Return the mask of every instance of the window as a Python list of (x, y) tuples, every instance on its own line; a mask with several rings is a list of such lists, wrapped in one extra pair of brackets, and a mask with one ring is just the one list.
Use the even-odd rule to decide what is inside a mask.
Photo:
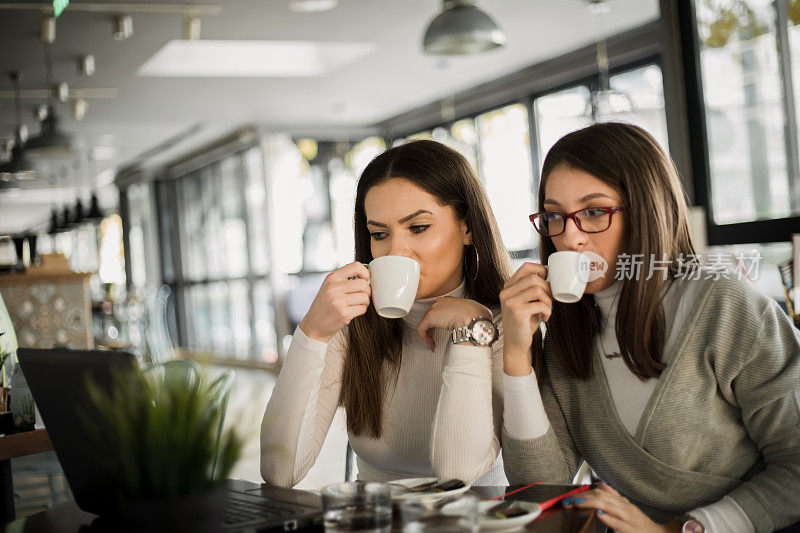
[(179, 338), (182, 345), (202, 351), (211, 351), (224, 357), (272, 362), (278, 359), (272, 296), (269, 286), (269, 262), (267, 224), (265, 215), (266, 191), (260, 148), (253, 148), (231, 155), (175, 179), (156, 182), (156, 193), (161, 225), (162, 256), (164, 279), (175, 291), (180, 328)]
[[(626, 100), (625, 110), (603, 117), (603, 121), (613, 120), (634, 124), (641, 127), (653, 135), (668, 154), (669, 149), (661, 68), (656, 63), (650, 63), (643, 66), (617, 72), (609, 77), (610, 88), (615, 91), (617, 96)], [(563, 135), (591, 124), (590, 89), (598, 86), (597, 80), (591, 79), (585, 84), (577, 85), (538, 97), (534, 102), (536, 118), (540, 164), (544, 162), (545, 157), (552, 146)]]
[[(558, 90), (533, 96), (531, 105), (515, 103), (396, 139), (393, 145), (417, 139), (433, 139), (454, 148), (467, 158), (480, 177), (494, 212), (504, 244), (517, 261), (538, 259), (538, 238), (528, 220), (528, 215), (536, 211), (540, 167), (553, 144), (562, 136), (592, 123), (591, 95), (599, 86), (598, 75)], [(604, 120), (619, 120), (638, 125), (650, 132), (668, 153), (668, 138), (661, 68), (651, 59), (636, 65), (615, 69), (609, 79), (610, 87), (629, 104), (621, 111), (603, 117)], [(535, 142), (532, 147), (530, 123), (535, 123)], [(533, 169), (532, 159), (534, 151), (539, 168)]]
[(800, 34), (786, 7), (795, 2), (764, 2), (760, 0), (697, 0), (681, 10), (683, 46), (692, 53), (685, 65), (689, 89), (700, 97), (689, 111), (690, 132), (706, 132), (694, 143), (693, 158), (700, 162), (708, 160), (708, 169), (695, 165), (695, 176), (701, 201), (708, 205), (709, 243), (718, 244), (787, 240), (800, 215), (800, 162), (798, 158), (798, 81), (800, 77)]
[(586, 108), (590, 93), (588, 87), (584, 85), (579, 85), (537, 98), (534, 103), (538, 133), (538, 151), (540, 158), (540, 166), (544, 161), (546, 154), (559, 138), (568, 133), (584, 127), (590, 123), (586, 113)]
[(498, 223), (500, 233), (505, 245), (510, 251), (527, 250), (535, 247), (534, 233), (527, 221), (527, 216), (535, 210), (536, 203), (533, 182), (527, 107), (521, 104), (514, 104), (480, 115), (476, 119), (480, 150), (481, 174), (488, 197)]

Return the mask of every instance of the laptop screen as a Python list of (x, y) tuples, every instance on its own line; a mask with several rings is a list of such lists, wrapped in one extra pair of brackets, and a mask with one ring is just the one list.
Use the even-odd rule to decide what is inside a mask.
[(124, 352), (72, 350), (68, 349), (32, 349), (20, 348), (17, 354), (24, 373), (65, 475), (79, 507), (85, 511), (100, 514), (113, 509), (114, 481), (104, 474), (103, 469), (96, 467), (96, 461), (87, 448), (86, 432), (82, 416), (87, 410), (85, 384), (87, 379), (92, 379), (101, 387), (108, 390), (112, 381), (112, 372), (135, 368), (133, 355)]

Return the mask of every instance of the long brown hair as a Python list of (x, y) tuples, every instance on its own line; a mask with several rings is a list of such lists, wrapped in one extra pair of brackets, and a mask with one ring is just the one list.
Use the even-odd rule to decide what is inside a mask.
[[(364, 205), (366, 194), (371, 187), (393, 178), (405, 178), (436, 198), (441, 205), (451, 207), (457, 219), (466, 223), (474, 247), (479, 256), (476, 275), (471, 269), (469, 276), (463, 275), (466, 282), (466, 297), (489, 307), (499, 307), (499, 293), (510, 272), (510, 257), (503, 246), (496, 223), (484, 190), (467, 160), (457, 152), (440, 143), (427, 140), (420, 140), (407, 143), (383, 152), (369, 163), (360, 177), (357, 188), (354, 219), (355, 259), (363, 264), (371, 261), (370, 233), (367, 228)], [(367, 434), (374, 438), (379, 438), (382, 430), (383, 385), (384, 381), (384, 363), (388, 362), (396, 373), (399, 369), (402, 341), (402, 320), (379, 317), (371, 303), (366, 314), (351, 321), (346, 356), (343, 367), (340, 403), (346, 409), (348, 430), (355, 435)]]
[[(665, 318), (661, 303), (667, 281), (658, 266), (668, 264), (667, 279), (674, 279), (677, 262), (695, 253), (688, 222), (688, 208), (677, 172), (671, 160), (652, 136), (639, 127), (621, 123), (599, 123), (563, 136), (550, 150), (544, 162), (539, 192), (539, 205), (543, 205), (548, 176), (556, 167), (565, 166), (584, 171), (619, 190), (627, 207), (625, 214), (625, 237), (622, 252), (634, 257), (641, 253), (642, 261), (639, 279), (622, 279), (616, 318), (616, 334), (623, 358), (628, 368), (642, 379), (658, 377), (666, 366), (662, 359), (665, 336)], [(571, 377), (586, 379), (592, 375), (592, 351), (596, 336), (601, 331), (601, 316), (592, 295), (585, 295), (577, 304), (565, 304), (555, 301), (547, 327), (547, 339), (552, 345), (562, 368)], [(541, 237), (542, 263), (546, 265), (549, 255), (556, 251), (551, 237)], [(537, 334), (533, 351), (535, 367), (542, 368), (542, 350), (541, 335)], [(651, 271), (653, 259), (670, 263), (657, 263)]]

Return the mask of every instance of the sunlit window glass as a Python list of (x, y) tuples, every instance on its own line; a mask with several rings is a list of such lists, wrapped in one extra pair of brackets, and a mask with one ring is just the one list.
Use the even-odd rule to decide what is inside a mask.
[(290, 273), (299, 272), (303, 266), (303, 236), (307, 221), (304, 207), (305, 201), (314, 194), (310, 173), (311, 166), (303, 157), (299, 149), (292, 143), (288, 141), (275, 149), (271, 156), (270, 162), (273, 174), (271, 205), (274, 215), (274, 219), (282, 229), (271, 234), (275, 240), (275, 262), (279, 272)]
[(539, 160), (539, 165), (543, 164), (546, 155), (555, 142), (564, 135), (591, 124), (590, 118), (586, 113), (587, 103), (589, 99), (589, 89), (582, 85), (573, 87), (537, 98), (534, 103), (534, 108), (536, 115)]
[(356, 144), (345, 155), (343, 159), (337, 158), (331, 159), (328, 167), (330, 174), (329, 190), (330, 194), (333, 236), (336, 247), (336, 260), (338, 265), (344, 265), (354, 260), (353, 218), (357, 181), (366, 166), (378, 155), (386, 149), (385, 141), (378, 137), (369, 137)]
[(449, 129), (445, 127), (439, 127), (434, 129), (431, 134), (433, 140), (444, 144), (457, 151), (467, 159), (474, 170), (478, 172), (478, 145), (477, 132), (474, 119), (464, 119), (453, 124)]
[(244, 157), (245, 172), (246, 176), (245, 195), (247, 207), (251, 267), (254, 274), (266, 274), (270, 266), (267, 236), (266, 185), (264, 178), (263, 165), (260, 149), (256, 147), (245, 152)]
[(628, 97), (632, 105), (632, 109), (627, 115), (620, 118), (625, 122), (639, 126), (655, 137), (665, 152), (669, 154), (668, 137), (663, 90), (662, 72), (658, 65), (652, 64), (646, 66), (617, 74), (610, 77), (610, 84), (611, 88)]
[(535, 240), (527, 218), (529, 214), (535, 211), (535, 201), (529, 139), (528, 117), (526, 107), (521, 104), (515, 104), (477, 116), (478, 136), (480, 143), (481, 175), (505, 245), (510, 250), (529, 249), (535, 247)]
[(715, 222), (719, 224), (751, 221), (761, 218), (783, 217), (790, 215), (789, 190), (779, 59), (775, 35), (775, 12), (770, 2), (751, 0), (694, 2), (701, 45), (700, 58), (708, 135), (712, 211)]
[[(800, 1), (796, 0), (791, 0), (787, 2), (787, 13), (785, 14), (787, 19), (789, 44), (794, 97), (794, 104), (796, 116), (796, 125), (800, 123)], [(788, 195), (790, 207), (792, 214), (800, 214), (800, 176), (795, 176), (793, 184), (789, 184), (789, 193)], [(800, 132), (798, 132), (797, 139), (800, 144)], [(800, 146), (798, 146), (798, 152), (800, 152)]]

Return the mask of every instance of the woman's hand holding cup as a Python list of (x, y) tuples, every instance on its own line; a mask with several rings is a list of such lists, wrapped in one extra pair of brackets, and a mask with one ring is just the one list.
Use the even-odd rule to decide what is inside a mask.
[(550, 286), (546, 280), (547, 268), (543, 265), (532, 263), (525, 263), (504, 283), (504, 288), (500, 293), (500, 299), (504, 329), (504, 367), (506, 374), (513, 376), (528, 375), (531, 370), (530, 351), (533, 336), (539, 328), (542, 321), (547, 321), (552, 311), (552, 295)]
[(370, 272), (366, 266), (358, 262), (353, 262), (327, 274), (308, 312), (298, 326), (308, 337), (323, 342), (327, 342), (354, 318), (365, 314), (370, 303), (371, 290), (370, 285)]

